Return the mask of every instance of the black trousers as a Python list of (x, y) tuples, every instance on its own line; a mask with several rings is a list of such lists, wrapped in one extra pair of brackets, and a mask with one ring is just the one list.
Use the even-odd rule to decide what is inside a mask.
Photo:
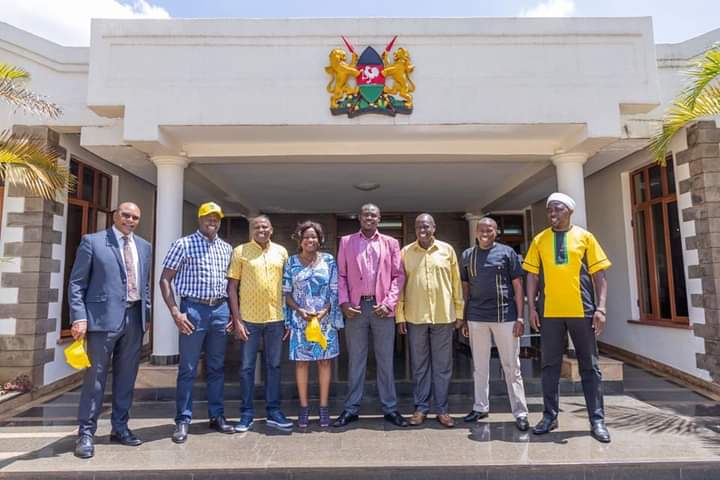
[(544, 416), (550, 418), (556, 418), (559, 412), (559, 383), (563, 353), (565, 349), (567, 331), (569, 333), (574, 345), (577, 356), (588, 414), (591, 423), (604, 420), (604, 405), (602, 389), (602, 377), (598, 364), (598, 351), (596, 339), (592, 324), (592, 318), (544, 318), (541, 322), (542, 385), (544, 406)]

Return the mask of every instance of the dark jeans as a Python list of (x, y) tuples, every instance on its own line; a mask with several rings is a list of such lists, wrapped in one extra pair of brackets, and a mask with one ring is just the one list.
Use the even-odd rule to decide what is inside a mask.
[(559, 383), (566, 336), (568, 331), (573, 342), (577, 356), (584, 394), (589, 418), (591, 422), (604, 420), (604, 405), (602, 389), (602, 376), (598, 366), (598, 352), (596, 340), (591, 318), (543, 318), (541, 323), (542, 386), (544, 405), (544, 416), (550, 418), (556, 418), (559, 412)]
[(126, 429), (133, 397), (134, 387), (138, 369), (143, 336), (141, 314), (141, 302), (137, 302), (134, 306), (126, 310), (125, 318), (118, 332), (88, 332), (86, 346), (91, 366), (85, 370), (78, 415), (79, 435), (94, 435), (97, 428), (97, 419), (102, 410), (102, 406), (108, 370), (112, 363), (112, 407), (111, 422), (113, 430), (122, 431)]
[(242, 362), (240, 374), (241, 388), (241, 402), (240, 413), (241, 417), (245, 416), (254, 417), (255, 411), (253, 403), (255, 380), (256, 359), (262, 340), (263, 350), (263, 361), (265, 369), (265, 392), (266, 410), (269, 414), (280, 410), (281, 398), (281, 382), (280, 369), (284, 330), (284, 321), (276, 321), (268, 323), (255, 323), (245, 322), (250, 338), (243, 344), (242, 353)]
[(193, 382), (196, 376), (198, 363), (202, 352), (205, 351), (205, 360), (209, 419), (224, 415), (224, 362), (227, 339), (226, 327), (229, 320), (229, 310), (226, 302), (213, 306), (193, 302), (183, 299), (180, 306), (181, 312), (186, 313), (188, 319), (195, 328), (192, 334), (188, 335), (180, 334), (179, 345), (180, 358), (178, 370), (176, 394), (176, 422), (190, 422), (192, 418), (192, 396)]

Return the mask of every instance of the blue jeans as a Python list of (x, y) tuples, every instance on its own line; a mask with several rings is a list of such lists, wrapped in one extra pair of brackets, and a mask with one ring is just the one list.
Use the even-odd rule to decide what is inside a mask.
[(208, 405), (208, 417), (213, 418), (224, 415), (224, 361), (227, 336), (226, 327), (229, 320), (229, 310), (226, 302), (213, 306), (193, 302), (183, 299), (180, 306), (180, 311), (187, 314), (187, 318), (194, 325), (194, 332), (189, 335), (180, 335), (179, 345), (180, 357), (178, 372), (176, 394), (176, 412), (175, 422), (190, 422), (192, 417), (192, 396), (193, 382), (196, 376), (198, 363), (202, 352), (205, 351), (205, 359)]
[(242, 363), (240, 372), (241, 390), (241, 400), (240, 413), (241, 417), (245, 416), (254, 417), (255, 411), (253, 404), (254, 390), (254, 383), (257, 353), (262, 341), (263, 347), (263, 359), (265, 370), (265, 390), (266, 412), (270, 414), (280, 410), (281, 398), (281, 383), (280, 368), (282, 353), (283, 336), (285, 330), (283, 320), (269, 323), (255, 323), (245, 322), (250, 338), (243, 344), (242, 353)]

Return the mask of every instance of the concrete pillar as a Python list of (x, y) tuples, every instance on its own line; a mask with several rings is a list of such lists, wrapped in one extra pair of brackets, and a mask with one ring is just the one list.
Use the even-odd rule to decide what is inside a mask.
[(576, 203), (576, 208), (572, 218), (572, 223), (583, 228), (587, 228), (587, 222), (584, 179), (583, 167), (589, 156), (585, 153), (561, 153), (553, 156), (551, 159), (556, 168), (558, 191), (568, 195), (573, 198)]
[(476, 230), (479, 220), (485, 216), (481, 213), (465, 213), (464, 218), (468, 221), (469, 235), (469, 242), (468, 246), (471, 247), (475, 245), (476, 239)]
[(162, 263), (172, 243), (182, 235), (182, 220), (184, 169), (188, 166), (188, 161), (185, 157), (175, 156), (156, 156), (151, 158), (157, 169), (157, 191), (156, 214), (155, 251), (155, 277), (153, 281), (153, 330), (152, 363), (160, 365), (176, 364), (179, 360), (178, 332), (173, 320), (162, 298), (159, 286), (159, 279), (162, 272)]

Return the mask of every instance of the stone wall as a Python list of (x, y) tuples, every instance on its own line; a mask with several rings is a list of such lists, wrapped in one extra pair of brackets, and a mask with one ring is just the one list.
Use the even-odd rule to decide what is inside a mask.
[(705, 354), (697, 354), (697, 367), (708, 371), (714, 383), (720, 383), (720, 130), (714, 121), (701, 121), (687, 128), (687, 150), (677, 153), (676, 164), (689, 164), (690, 178), (680, 181), (680, 193), (691, 192), (692, 206), (682, 211), (684, 221), (694, 221), (696, 236), (687, 238), (686, 245), (687, 250), (697, 249), (699, 261), (697, 265), (689, 265), (689, 277), (700, 279), (702, 284), (702, 294), (692, 294), (691, 299), (692, 306), (704, 309), (705, 323), (693, 325), (695, 335), (704, 339)]
[[(62, 244), (62, 233), (53, 228), (55, 216), (64, 216), (64, 204), (45, 200), (29, 193), (22, 187), (8, 186), (4, 231), (4, 247), (1, 255), (8, 258), (10, 268), (4, 268), (0, 276), (0, 288), (6, 301), (0, 304), (0, 321), (15, 328), (3, 328), (0, 337), (0, 381), (9, 380), (21, 374), (27, 374), (35, 385), (42, 385), (44, 381), (44, 365), (54, 360), (55, 349), (47, 347), (47, 333), (56, 331), (59, 318), (49, 318), (49, 305), (59, 301), (59, 288), (51, 288), (51, 274), (60, 272), (61, 261), (53, 258), (53, 246)], [(48, 129), (41, 128), (30, 131), (34, 136), (42, 138), (51, 145), (64, 157), (57, 144), (57, 135)]]

